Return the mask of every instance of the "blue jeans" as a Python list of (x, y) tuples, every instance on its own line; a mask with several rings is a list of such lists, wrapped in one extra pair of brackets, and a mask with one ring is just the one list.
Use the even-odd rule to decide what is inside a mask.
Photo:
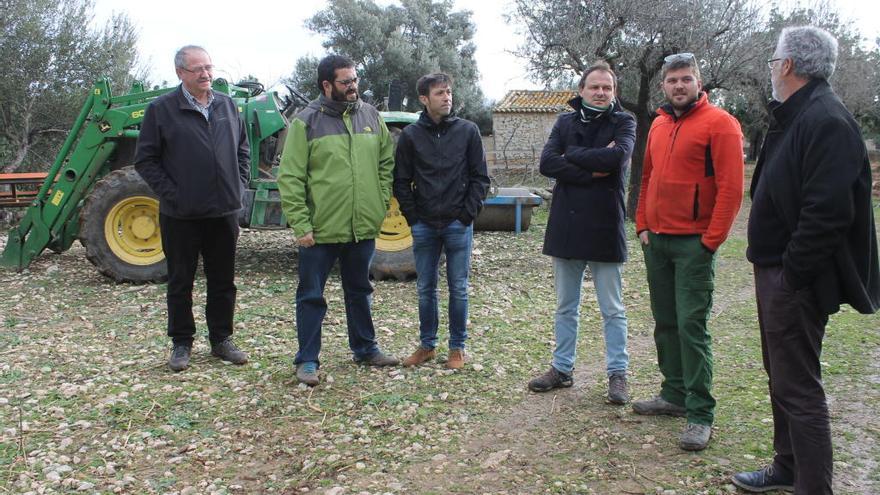
[(417, 287), (419, 304), (420, 334), (421, 347), (432, 350), (437, 346), (438, 318), (438, 295), (439, 263), (442, 248), (446, 253), (447, 279), (449, 294), (448, 316), (449, 322), (449, 349), (464, 349), (467, 336), (468, 300), (468, 280), (473, 240), (473, 224), (466, 226), (457, 220), (442, 228), (434, 228), (420, 221), (411, 227), (417, 279)]
[(580, 308), (580, 301), (585, 269), (589, 266), (603, 320), (604, 337), (606, 349), (606, 369), (609, 376), (614, 373), (624, 372), (628, 369), (627, 336), (627, 320), (622, 299), (622, 263), (613, 263), (566, 259), (553, 257), (553, 261), (557, 300), (557, 309), (555, 317), (555, 326), (556, 348), (553, 355), (552, 366), (563, 373), (571, 373), (575, 363)]
[(299, 348), (294, 363), (318, 361), (321, 345), (321, 329), (327, 306), (323, 293), (328, 276), (337, 259), (339, 260), (350, 349), (356, 360), (365, 359), (378, 352), (371, 312), (371, 296), (373, 289), (369, 279), (369, 267), (375, 250), (375, 241), (371, 239), (358, 242), (319, 244), (306, 248), (300, 247), (298, 253), (299, 282), (296, 293), (296, 320)]

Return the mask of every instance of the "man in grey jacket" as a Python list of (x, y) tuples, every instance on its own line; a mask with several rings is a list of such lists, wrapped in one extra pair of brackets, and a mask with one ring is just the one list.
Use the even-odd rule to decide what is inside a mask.
[(201, 47), (190, 45), (181, 48), (175, 55), (176, 72), (182, 83), (179, 88), (156, 99), (148, 106), (141, 128), (136, 151), (135, 169), (159, 197), (162, 244), (168, 267), (167, 303), (168, 311), (168, 334), (174, 346), (167, 365), (175, 372), (188, 368), (195, 331), (192, 311), (192, 290), (199, 257), (203, 258), (207, 289), (206, 317), (212, 355), (235, 364), (245, 364), (248, 358), (232, 341), (236, 287), (234, 283), (235, 258), (242, 193), (249, 180), (249, 147), (245, 127), (231, 98), (213, 91), (211, 87), (213, 70), (210, 55)]

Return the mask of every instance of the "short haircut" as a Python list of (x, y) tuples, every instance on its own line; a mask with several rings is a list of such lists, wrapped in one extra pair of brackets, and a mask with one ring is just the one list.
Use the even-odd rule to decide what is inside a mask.
[(416, 84), (417, 94), (420, 96), (428, 96), (432, 87), (439, 85), (443, 85), (451, 87), (453, 83), (452, 77), (444, 73), (432, 73), (419, 78)]
[(617, 79), (616, 75), (609, 64), (603, 60), (599, 60), (594, 63), (582, 73), (578, 86), (579, 91), (585, 87), (587, 77), (593, 72), (598, 71), (603, 71), (608, 73), (611, 75), (615, 91), (616, 93), (617, 85)]
[(673, 61), (664, 63), (661, 69), (661, 82), (664, 81), (668, 72), (686, 68), (691, 68), (695, 77), (699, 81), (701, 81), (701, 76), (699, 66), (695, 56), (694, 55), (687, 57), (675, 58)]
[(176, 53), (174, 58), (175, 68), (187, 68), (185, 64), (185, 57), (188, 52), (193, 51), (201, 51), (207, 54), (208, 52), (203, 47), (196, 45), (187, 45), (180, 48)]
[(784, 28), (778, 41), (776, 57), (792, 59), (793, 71), (796, 76), (808, 79), (828, 79), (834, 74), (838, 53), (838, 42), (831, 34), (824, 30), (813, 26), (801, 26)]
[(317, 67), (317, 83), (319, 91), (323, 94), (323, 81), (328, 81), (332, 84), (335, 78), (335, 73), (337, 69), (350, 68), (354, 68), (355, 66), (354, 62), (347, 57), (335, 54), (324, 57), (319, 63)]

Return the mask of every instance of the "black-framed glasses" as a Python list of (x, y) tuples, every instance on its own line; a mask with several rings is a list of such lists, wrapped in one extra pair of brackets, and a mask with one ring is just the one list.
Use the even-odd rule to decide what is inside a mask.
[(768, 68), (773, 69), (773, 63), (777, 61), (784, 60), (783, 58), (770, 58), (772, 59), (768, 59), (767, 62)]
[(203, 66), (199, 66), (191, 68), (181, 67), (184, 71), (194, 74), (200, 74), (204, 72), (212, 73), (215, 67), (214, 65), (205, 65)]
[(696, 63), (696, 59), (694, 54), (689, 52), (678, 53), (669, 55), (664, 58), (664, 63), (669, 64), (677, 62), (691, 62)]
[(358, 83), (359, 78), (357, 77), (353, 77), (353, 78), (342, 80), (336, 80), (335, 82), (347, 87), (351, 86)]

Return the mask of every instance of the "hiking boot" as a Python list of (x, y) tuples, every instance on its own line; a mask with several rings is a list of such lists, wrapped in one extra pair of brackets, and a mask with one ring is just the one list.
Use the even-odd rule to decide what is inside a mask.
[(234, 364), (241, 365), (248, 362), (248, 358), (246, 354), (238, 348), (230, 338), (228, 338), (217, 344), (212, 344), (211, 349), (211, 354), (221, 360), (230, 362)]
[(447, 361), (445, 367), (448, 369), (454, 370), (463, 368), (465, 363), (466, 358), (465, 353), (463, 349), (450, 349), (448, 355)]
[(168, 361), (168, 366), (172, 371), (177, 372), (182, 371), (188, 368), (192, 349), (191, 345), (178, 344), (173, 346), (172, 352)]
[(759, 470), (750, 472), (741, 472), (734, 475), (731, 478), (734, 485), (744, 490), (755, 493), (777, 490), (794, 491), (793, 480), (792, 476), (786, 476), (776, 470), (772, 464)]
[(434, 358), (436, 354), (435, 349), (428, 349), (420, 346), (417, 350), (403, 361), (403, 366), (408, 367), (416, 366), (424, 363)]
[(567, 388), (573, 386), (573, 379), (571, 374), (566, 374), (559, 371), (555, 368), (551, 366), (548, 371), (532, 379), (528, 384), (528, 388), (534, 392), (545, 392), (557, 388)]
[(317, 370), (317, 363), (313, 361), (309, 361), (296, 364), (296, 376), (299, 381), (300, 382), (312, 387), (317, 386), (320, 382)]
[(628, 392), (627, 378), (625, 372), (617, 372), (619, 373), (614, 373), (609, 376), (608, 395), (608, 400), (611, 404), (622, 405), (628, 402), (630, 398)]
[(369, 357), (362, 359), (355, 358), (354, 361), (359, 364), (378, 367), (395, 366), (400, 364), (400, 360), (396, 357), (385, 355), (382, 351), (377, 351)]
[(705, 449), (708, 445), (711, 435), (711, 426), (691, 423), (687, 423), (680, 437), (680, 448), (689, 451), (699, 451)]
[(652, 399), (637, 401), (632, 404), (633, 411), (638, 414), (645, 415), (667, 415), (677, 417), (686, 417), (686, 408), (673, 404), (667, 401), (658, 395)]

